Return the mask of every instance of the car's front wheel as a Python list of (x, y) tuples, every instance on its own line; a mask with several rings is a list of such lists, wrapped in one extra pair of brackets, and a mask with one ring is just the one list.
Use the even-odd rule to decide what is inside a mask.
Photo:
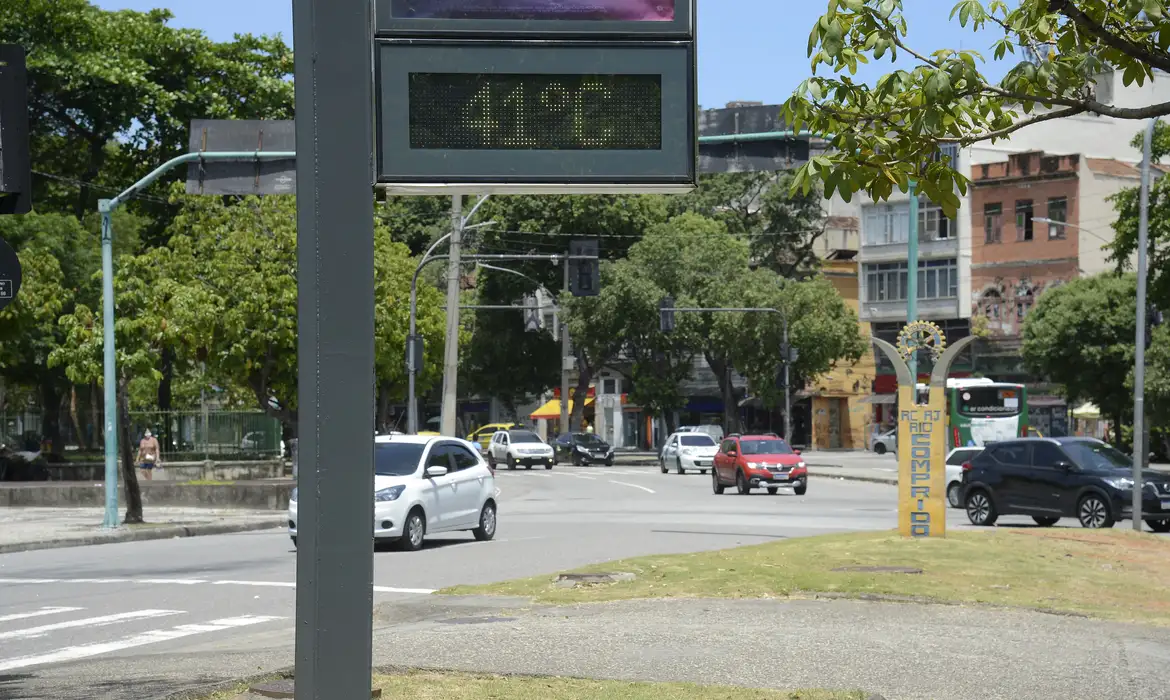
[(517, 463), (515, 459), (511, 454), (506, 457), (507, 466), (509, 470), (516, 470), (517, 467)]
[(1101, 496), (1091, 493), (1082, 498), (1078, 507), (1078, 519), (1084, 528), (1093, 529), (1104, 529), (1111, 528), (1115, 523), (1115, 518), (1109, 505)]
[(961, 484), (958, 482), (954, 482), (949, 485), (947, 492), (947, 496), (949, 504), (952, 508), (958, 508), (962, 507), (961, 490)]
[(740, 495), (749, 495), (751, 491), (751, 486), (742, 470), (737, 470), (736, 475), (736, 484), (737, 490)]
[(422, 509), (416, 508), (409, 513), (404, 526), (403, 535), (400, 541), (400, 546), (407, 551), (416, 551), (421, 549), (425, 537), (426, 523)]
[(497, 514), (495, 505), (489, 501), (482, 508), (479, 522), (479, 526), (472, 531), (476, 540), (483, 541), (491, 540), (495, 536), (497, 521)]
[(680, 456), (676, 460), (676, 469), (677, 473), (684, 476), (686, 472), (684, 468)]
[(874, 452), (878, 455), (884, 455), (887, 451), (887, 447), (882, 443), (877, 443), (874, 448)]
[(801, 479), (798, 483), (794, 488), (794, 494), (799, 496), (804, 495), (807, 491), (807, 479)]

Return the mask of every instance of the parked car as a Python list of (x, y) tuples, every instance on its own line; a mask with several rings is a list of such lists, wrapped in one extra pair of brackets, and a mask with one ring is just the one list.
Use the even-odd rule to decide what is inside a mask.
[[(1063, 517), (1076, 517), (1084, 528), (1110, 528), (1119, 520), (1132, 518), (1132, 471), (1130, 457), (1096, 438), (1025, 438), (996, 442), (963, 466), (963, 499), (969, 519), (975, 525), (992, 526), (1002, 515), (1029, 515), (1040, 526), (1053, 526)], [(1142, 476), (1142, 515), (1148, 526), (1156, 532), (1170, 532), (1170, 475), (1146, 469)]]
[(608, 466), (613, 466), (615, 450), (594, 433), (563, 433), (556, 440), (554, 444), (555, 453), (557, 462), (567, 461), (576, 466), (586, 466), (594, 462), (604, 463)]
[(489, 444), (487, 460), (492, 469), (502, 462), (511, 470), (515, 470), (519, 464), (528, 469), (532, 469), (534, 465), (543, 465), (547, 470), (551, 470), (555, 463), (553, 448), (545, 443), (536, 433), (526, 430), (504, 430), (495, 432)]
[(516, 423), (494, 423), (482, 426), (468, 434), (466, 439), (471, 442), (478, 444), (482, 448), (481, 451), (486, 453), (491, 442), (493, 435), (497, 432), (503, 430), (524, 429), (523, 425)]
[(897, 428), (893, 428), (874, 436), (871, 440), (870, 448), (875, 454), (882, 455), (888, 452), (892, 452), (896, 453), (897, 445)]
[(679, 474), (685, 474), (687, 470), (699, 470), (701, 474), (706, 474), (708, 469), (713, 467), (714, 457), (718, 450), (718, 444), (710, 435), (700, 432), (676, 432), (667, 439), (660, 454), (660, 471), (665, 474), (672, 465)]
[[(395, 542), (408, 551), (420, 550), (426, 536), (446, 532), (470, 530), (478, 541), (492, 540), (496, 532), (498, 491), (491, 471), (469, 442), (455, 438), (424, 436), (379, 435), (374, 440), (374, 512), (373, 535), (376, 542)], [(288, 510), (289, 534), (295, 547), (297, 542), (298, 490), (294, 488)]]
[(740, 495), (748, 495), (753, 488), (765, 487), (769, 494), (775, 495), (781, 487), (792, 488), (795, 495), (804, 495), (807, 490), (808, 471), (799, 451), (794, 449), (783, 439), (760, 435), (738, 435), (724, 440), (715, 456), (712, 477), (713, 490), (715, 494), (722, 494), (727, 486), (734, 485)]
[(946, 494), (950, 508), (963, 508), (962, 491), (962, 465), (971, 460), (982, 451), (984, 447), (961, 447), (952, 449), (947, 455), (945, 470), (947, 486)]

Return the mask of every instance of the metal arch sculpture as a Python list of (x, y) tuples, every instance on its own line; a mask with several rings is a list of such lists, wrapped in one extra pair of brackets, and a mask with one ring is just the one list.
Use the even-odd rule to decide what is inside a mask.
[[(878, 338), (871, 338), (874, 345), (883, 352), (894, 366), (898, 384), (898, 412), (897, 453), (899, 465), (899, 533), (907, 537), (946, 537), (946, 489), (945, 466), (946, 444), (946, 379), (952, 364), (962, 350), (975, 340), (976, 336), (966, 336), (938, 354), (930, 379), (927, 404), (917, 404), (916, 380), (897, 346)], [(918, 323), (924, 331), (927, 325), (937, 329), (933, 324)]]

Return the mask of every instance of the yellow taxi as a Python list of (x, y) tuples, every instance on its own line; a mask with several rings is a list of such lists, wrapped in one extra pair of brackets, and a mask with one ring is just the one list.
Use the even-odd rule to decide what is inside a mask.
[(483, 450), (486, 451), (494, 433), (501, 430), (521, 429), (525, 426), (517, 423), (495, 423), (482, 426), (469, 434), (465, 439), (471, 442), (478, 442)]

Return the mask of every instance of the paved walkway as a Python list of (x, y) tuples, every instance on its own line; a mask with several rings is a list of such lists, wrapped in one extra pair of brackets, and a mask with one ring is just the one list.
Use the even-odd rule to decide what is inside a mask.
[[(288, 520), (283, 512), (169, 507), (149, 507), (143, 511), (148, 524), (131, 526), (120, 525), (115, 531), (102, 528), (104, 509), (89, 507), (57, 508), (0, 508), (0, 553), (107, 543), (235, 532), (280, 527)], [(125, 514), (123, 507), (119, 512), (119, 523)]]
[(374, 664), (488, 672), (578, 676), (626, 680), (682, 681), (776, 688), (814, 687), (864, 690), (892, 700), (983, 700), (991, 697), (1018, 700), (1118, 700), (1170, 698), (1170, 630), (1037, 613), (969, 607), (847, 601), (752, 601), (650, 600), (560, 608), (528, 606), (518, 600), (432, 598), (379, 605), (375, 611)]

